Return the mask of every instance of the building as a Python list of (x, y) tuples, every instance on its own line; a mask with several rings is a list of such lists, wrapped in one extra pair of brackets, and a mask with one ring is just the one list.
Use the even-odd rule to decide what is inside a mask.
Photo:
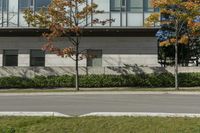
[[(144, 27), (145, 19), (153, 12), (158, 11), (151, 7), (150, 0), (88, 0), (87, 3), (94, 2), (99, 5), (98, 10), (104, 10), (104, 14), (92, 15), (90, 19), (86, 20), (86, 24), (90, 22), (92, 18), (106, 19), (111, 18), (115, 19), (115, 22), (104, 26), (98, 25), (89, 25), (84, 32), (84, 36), (81, 41), (81, 49), (87, 49), (87, 52), (97, 55), (93, 58), (85, 59), (80, 62), (80, 66), (97, 67), (106, 67), (111, 66), (120, 67), (126, 65), (151, 66), (158, 66), (157, 59), (157, 42), (155, 36), (157, 30), (156, 25), (152, 28), (148, 28)], [(0, 15), (1, 13), (0, 22), (0, 66), (9, 66), (28, 67), (43, 66), (47, 67), (58, 66), (60, 67), (65, 66), (74, 66), (74, 61), (67, 58), (62, 58), (50, 53), (45, 53), (40, 49), (45, 42), (41, 34), (46, 30), (31, 27), (26, 23), (23, 17), (23, 11), (27, 8), (31, 8), (35, 11), (37, 11), (42, 7), (47, 6), (51, 0), (0, 0)], [(66, 39), (60, 38), (56, 43), (61, 47), (66, 45)]]

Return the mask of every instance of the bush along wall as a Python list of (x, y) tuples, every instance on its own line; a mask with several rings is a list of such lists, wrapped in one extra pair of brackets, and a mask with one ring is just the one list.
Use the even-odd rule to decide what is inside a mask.
[[(164, 73), (160, 74), (151, 74), (129, 75), (85, 75), (80, 76), (80, 87), (86, 87), (90, 88), (95, 87), (149, 87), (174, 87), (174, 77), (172, 74), (168, 73)], [(32, 79), (19, 77), (4, 77), (0, 78), (0, 88), (45, 88), (66, 87), (74, 87), (75, 80), (75, 76), (70, 76), (67, 75), (63, 76), (52, 76), (46, 77), (42, 76), (38, 76)], [(180, 87), (191, 87), (200, 86), (200, 73), (181, 73), (177, 76), (179, 76), (179, 83)]]

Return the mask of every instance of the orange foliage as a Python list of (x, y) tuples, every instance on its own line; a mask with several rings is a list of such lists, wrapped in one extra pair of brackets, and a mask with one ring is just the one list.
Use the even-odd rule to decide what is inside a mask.
[[(149, 25), (147, 26), (153, 26), (153, 23), (158, 22), (160, 22), (160, 24), (174, 25), (174, 33), (178, 33), (167, 40), (162, 42), (160, 42), (160, 46), (167, 46), (172, 45), (177, 42), (175, 41), (177, 40), (173, 38), (179, 37), (178, 43), (186, 45), (189, 44), (189, 36), (196, 36), (194, 37), (200, 36), (200, 22), (194, 22), (195, 18), (200, 16), (200, 0), (189, 0), (185, 1), (181, 0), (152, 0), (152, 6), (155, 8), (159, 8), (160, 10), (160, 14), (164, 14), (166, 15), (173, 16), (172, 19), (160, 20), (159, 19), (160, 15), (159, 17), (158, 13), (155, 14), (155, 13), (152, 14), (147, 18), (145, 23)], [(189, 35), (184, 35), (180, 36), (178, 32), (179, 31), (181, 30), (180, 26), (184, 25), (182, 24), (183, 22), (185, 23), (186, 21), (188, 30), (187, 34)], [(168, 7), (173, 7), (171, 8)]]
[[(110, 23), (114, 21), (113, 19), (100, 20), (96, 18), (89, 23), (87, 24), (83, 23), (92, 15), (96, 14), (101, 13), (103, 12), (97, 10), (98, 5), (93, 2), (94, 3), (87, 3), (86, 0), (52, 0), (51, 4), (48, 6), (48, 10), (41, 10), (38, 12), (34, 12), (30, 9), (25, 10), (25, 17), (24, 17), (28, 23), (34, 27), (38, 26), (42, 28), (47, 28), (51, 32), (45, 33), (42, 35), (46, 38), (48, 42), (43, 46), (43, 50), (46, 50), (50, 52), (55, 53), (59, 56), (64, 57), (71, 57), (78, 54), (83, 54), (78, 51), (74, 50), (78, 47), (79, 47), (80, 41), (80, 37), (82, 33), (82, 30), (89, 25), (94, 24), (100, 24), (105, 25), (106, 23)], [(71, 45), (70, 47), (62, 48), (58, 48), (53, 45), (53, 40), (58, 37), (62, 37), (60, 36), (67, 36)], [(79, 8), (82, 7), (84, 8)]]
[(185, 44), (186, 46), (189, 42), (189, 37), (187, 35), (183, 35), (181, 38), (181, 40), (180, 38), (178, 42), (181, 44)]
[(173, 45), (176, 41), (176, 39), (172, 38), (171, 39), (164, 41), (160, 42), (160, 44), (158, 45), (162, 46), (166, 46), (166, 47), (170, 45)]

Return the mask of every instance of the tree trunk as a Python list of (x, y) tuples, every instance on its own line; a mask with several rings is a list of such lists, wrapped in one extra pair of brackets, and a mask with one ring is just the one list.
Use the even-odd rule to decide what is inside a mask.
[(178, 46), (176, 45), (178, 45), (176, 42), (175, 47), (175, 89), (178, 90), (179, 90), (178, 79)]
[(179, 90), (178, 79), (178, 35), (179, 37), (178, 30), (178, 21), (176, 24), (176, 37), (175, 50), (175, 73), (174, 71), (175, 75), (175, 89), (178, 90)]
[(76, 69), (76, 80), (75, 84), (77, 84), (75, 86), (77, 91), (81, 90), (79, 88), (79, 72), (78, 65), (79, 67), (78, 60), (78, 55), (79, 57), (78, 50), (78, 46), (76, 46), (76, 65), (75, 63), (76, 67), (75, 65)]
[[(76, 61), (75, 59), (76, 63), (76, 90), (79, 91), (80, 90), (79, 87), (79, 38), (80, 34), (78, 33), (81, 31), (76, 31), (76, 47), (75, 45), (76, 49)], [(76, 0), (75, 2), (75, 14), (79, 13), (78, 12), (78, 4)], [(77, 25), (79, 25), (78, 18), (75, 17), (74, 20), (75, 18), (75, 23), (76, 27), (80, 27)]]

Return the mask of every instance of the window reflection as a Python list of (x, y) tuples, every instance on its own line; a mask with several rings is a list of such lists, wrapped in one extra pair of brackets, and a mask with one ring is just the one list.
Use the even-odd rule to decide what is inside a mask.
[(151, 3), (151, 0), (144, 0), (144, 12), (153, 12), (154, 10), (154, 9)]
[[(106, 19), (113, 18), (116, 20), (111, 26), (143, 26), (143, 22), (145, 18), (149, 16), (151, 12), (158, 11), (160, 11), (158, 9), (154, 9), (151, 5), (151, 0), (93, 0), (94, 2), (98, 4), (100, 8), (98, 9), (103, 10), (106, 12), (96, 15), (93, 16), (94, 19), (96, 17), (101, 19), (106, 18)], [(36, 12), (42, 8), (48, 7), (49, 3), (50, 4), (51, 0), (0, 0), (0, 26), (3, 27), (17, 27), (15, 26), (23, 27), (27, 27), (29, 26), (26, 22), (24, 18), (24, 10), (28, 8), (31, 9)], [(88, 4), (90, 1), (92, 0), (88, 0)], [(89, 20), (88, 18), (88, 22), (89, 24)], [(137, 25), (136, 23), (137, 20)], [(95, 26), (97, 25), (92, 25)]]
[(49, 3), (50, 5), (51, 0), (38, 0), (34, 1), (36, 2), (35, 6), (36, 4), (36, 10), (40, 10), (41, 8), (48, 7)]

